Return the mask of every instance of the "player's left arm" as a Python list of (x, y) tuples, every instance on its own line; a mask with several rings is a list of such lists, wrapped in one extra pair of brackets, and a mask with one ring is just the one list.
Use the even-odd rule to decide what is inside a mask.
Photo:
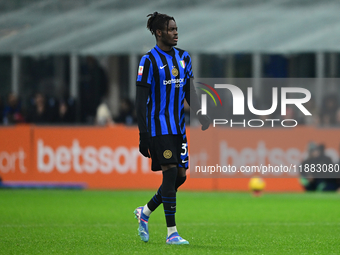
[(186, 72), (185, 76), (186, 80), (185, 89), (185, 98), (188, 104), (193, 111), (194, 111), (198, 118), (202, 126), (202, 131), (207, 130), (210, 124), (210, 118), (206, 115), (202, 115), (200, 111), (199, 113), (200, 107), (200, 105), (198, 97), (194, 84), (194, 83), (190, 81), (194, 79), (192, 69), (191, 59), (189, 55), (187, 55), (186, 68)]

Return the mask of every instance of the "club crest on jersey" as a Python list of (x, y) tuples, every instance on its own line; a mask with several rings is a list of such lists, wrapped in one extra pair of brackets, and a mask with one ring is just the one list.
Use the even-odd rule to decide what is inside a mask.
[(143, 66), (139, 66), (138, 73), (138, 75), (142, 75), (143, 73)]
[(185, 62), (186, 61), (182, 60), (180, 62), (181, 67), (184, 69), (185, 67)]
[(178, 71), (176, 67), (173, 66), (171, 73), (172, 71), (172, 75), (177, 76), (178, 75)]

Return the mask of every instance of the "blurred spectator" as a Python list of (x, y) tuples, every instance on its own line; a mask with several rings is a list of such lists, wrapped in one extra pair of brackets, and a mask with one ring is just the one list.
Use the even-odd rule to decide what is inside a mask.
[(4, 107), (3, 101), (1, 95), (0, 98), (0, 113), (1, 121), (3, 119)]
[(95, 121), (97, 126), (98, 125), (103, 126), (112, 124), (114, 123), (112, 119), (112, 115), (110, 110), (109, 109), (108, 105), (104, 102), (102, 102), (98, 107), (97, 109)]
[(136, 116), (134, 111), (134, 107), (130, 99), (126, 98), (125, 97), (122, 101), (121, 99), (119, 110), (119, 115), (113, 120), (117, 123), (122, 123), (127, 125), (131, 125), (136, 124)]
[[(332, 178), (323, 178), (325, 179), (321, 179), (321, 183), (319, 184), (318, 189), (320, 191), (333, 191), (337, 190), (336, 183), (336, 179)], [(328, 165), (333, 165), (331, 158), (325, 155), (325, 147), (322, 143), (319, 147), (320, 153), (319, 159), (318, 160), (318, 164), (322, 165), (321, 166), (325, 165), (330, 166)], [(329, 174), (328, 172), (328, 177), (330, 177)]]
[[(322, 166), (326, 165), (327, 166), (333, 165), (334, 164), (331, 158), (325, 154), (325, 146), (324, 144), (320, 144), (318, 147), (319, 151), (319, 156), (317, 160), (317, 164), (319, 164)], [(334, 189), (328, 185), (331, 179), (327, 178), (324, 179), (320, 179), (321, 182), (319, 186), (318, 185), (318, 190), (323, 191), (329, 191)], [(326, 176), (329, 177), (331, 176)], [(332, 184), (331, 186), (333, 186)]]
[(339, 128), (340, 126), (340, 107), (337, 111), (336, 116), (336, 124)]
[(81, 114), (81, 121), (85, 122), (92, 123), (94, 118), (96, 114), (96, 109), (100, 104), (102, 99), (107, 95), (108, 91), (108, 78), (106, 73), (104, 69), (100, 65), (96, 58), (89, 56), (81, 63), (80, 70), (80, 92)]
[[(339, 189), (339, 181), (340, 179), (336, 178), (325, 178), (320, 185), (319, 189), (323, 191), (335, 191)], [(320, 154), (318, 163), (322, 165), (324, 164), (331, 165), (329, 164), (333, 165), (331, 158), (325, 155), (325, 147), (322, 143), (319, 147), (320, 151)], [(333, 172), (334, 174), (334, 171)]]
[(4, 108), (3, 113), (3, 124), (6, 125), (15, 124), (24, 122), (24, 119), (21, 108), (21, 105), (16, 95), (12, 93), (8, 95), (7, 103)]
[(331, 126), (336, 124), (336, 115), (338, 108), (337, 96), (335, 95), (329, 95), (324, 98), (320, 114), (320, 124), (326, 126)]
[[(340, 192), (340, 178), (336, 178), (335, 181), (335, 182), (337, 186), (337, 191)], [(337, 167), (340, 167), (340, 156), (339, 159), (337, 163), (338, 166)], [(340, 154), (340, 144), (339, 146), (339, 156)], [(338, 168), (334, 168), (336, 169)]]
[[(286, 115), (281, 115), (281, 120), (288, 119), (292, 119), (297, 121), (299, 125), (303, 125), (305, 120), (304, 119), (304, 114), (303, 116), (299, 114), (300, 110), (297, 110), (295, 106), (288, 105), (286, 108)], [(293, 124), (293, 122), (290, 123)]]
[[(330, 173), (322, 172), (317, 172), (319, 166), (321, 170), (324, 169), (330, 169), (334, 165), (330, 157), (325, 154), (325, 147), (322, 143), (318, 146), (313, 143), (309, 143), (308, 150), (309, 154), (307, 159), (301, 163), (303, 170), (307, 169), (308, 170), (301, 173), (301, 182), (304, 187), (306, 191), (335, 191), (339, 189), (339, 179), (333, 178), (329, 178), (334, 171)], [(316, 171), (311, 171), (312, 168)]]
[(325, 146), (324, 144), (320, 144), (318, 147), (319, 151), (318, 163), (321, 164), (333, 164), (332, 160), (331, 159), (331, 158), (326, 155), (325, 154)]
[(37, 93), (34, 98), (33, 105), (33, 106), (28, 115), (28, 122), (32, 123), (43, 124), (50, 123), (51, 121), (51, 116), (48, 109), (46, 102), (45, 96), (43, 94), (39, 93)]
[(309, 171), (305, 171), (305, 169), (310, 169), (311, 164), (317, 164), (318, 159), (320, 155), (318, 147), (314, 142), (310, 142), (308, 145), (308, 155), (306, 159), (301, 163), (302, 167), (302, 170), (301, 177), (300, 181), (306, 191), (316, 191), (319, 184), (320, 184), (320, 180), (316, 179), (313, 173)]
[(63, 124), (67, 124), (74, 123), (75, 121), (75, 102), (73, 99), (69, 98), (70, 99), (62, 99), (59, 104), (57, 122)]
[(46, 100), (46, 108), (47, 112), (49, 115), (49, 122), (52, 123), (57, 122), (58, 120), (59, 111), (59, 107), (58, 102), (56, 98), (52, 97), (46, 98), (45, 96)]
[(306, 109), (312, 114), (312, 116), (308, 116), (304, 115), (300, 110), (299, 113), (299, 119), (301, 119), (301, 124), (318, 126), (320, 123), (319, 116), (319, 112), (320, 112), (313, 97), (305, 104)]

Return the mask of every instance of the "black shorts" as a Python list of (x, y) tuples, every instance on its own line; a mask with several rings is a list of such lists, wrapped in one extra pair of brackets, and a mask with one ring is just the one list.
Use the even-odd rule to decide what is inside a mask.
[(152, 171), (157, 171), (161, 170), (161, 165), (175, 164), (179, 167), (184, 167), (182, 168), (188, 169), (188, 146), (187, 141), (186, 134), (180, 135), (163, 135), (159, 136), (151, 137), (150, 146), (149, 150), (151, 155), (152, 163), (151, 167)]

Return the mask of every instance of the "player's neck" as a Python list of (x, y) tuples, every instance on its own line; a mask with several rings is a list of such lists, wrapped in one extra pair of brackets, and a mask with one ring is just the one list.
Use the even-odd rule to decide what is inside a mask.
[(164, 45), (163, 43), (159, 42), (157, 42), (157, 45), (162, 51), (167, 52), (171, 51), (173, 47), (172, 46)]

